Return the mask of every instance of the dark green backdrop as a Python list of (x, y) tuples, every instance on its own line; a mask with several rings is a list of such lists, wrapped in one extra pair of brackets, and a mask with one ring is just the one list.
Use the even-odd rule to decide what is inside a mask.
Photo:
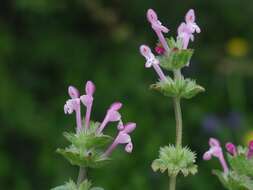
[(83, 90), (86, 80), (93, 80), (97, 87), (92, 118), (101, 121), (108, 106), (114, 101), (122, 101), (124, 105), (122, 112), (124, 121), (133, 121), (137, 123), (137, 128), (133, 135), (134, 151), (130, 156), (120, 148), (113, 154), (114, 161), (106, 168), (89, 171), (89, 178), (97, 185), (103, 186), (107, 190), (138, 190), (169, 189), (167, 176), (153, 173), (150, 167), (151, 161), (157, 157), (159, 146), (174, 142), (174, 116), (171, 99), (149, 90), (149, 85), (158, 79), (153, 70), (144, 68), (144, 59), (139, 55), (138, 48), (140, 44), (145, 43), (155, 47), (156, 38), (146, 20), (145, 11), (152, 6), (158, 13), (161, 21), (172, 30), (170, 34), (175, 35), (177, 26), (183, 21), (184, 15), (189, 8), (195, 8), (198, 23), (202, 30), (201, 34), (195, 36), (197, 40), (189, 45), (196, 50), (189, 68), (184, 69), (184, 75), (195, 79), (206, 88), (206, 92), (190, 100), (183, 101), (184, 142), (198, 153), (199, 172), (196, 176), (178, 179), (178, 189), (210, 190), (223, 189), (218, 181), (211, 173), (212, 168), (220, 168), (217, 160), (206, 162), (202, 161), (201, 156), (208, 147), (207, 143), (210, 136), (218, 138), (224, 143), (229, 140), (238, 143), (245, 143), (252, 135), (252, 119), (253, 93), (252, 89), (253, 73), (251, 44), (253, 40), (253, 0), (247, 0), (165, 0), (26, 0), (0, 0), (0, 189), (9, 190), (44, 190), (61, 184), (71, 178), (76, 179), (78, 169), (72, 166), (54, 151), (57, 147), (67, 145), (61, 133), (67, 130), (74, 130), (74, 116), (64, 116), (63, 106), (67, 97), (67, 87), (71, 84)]

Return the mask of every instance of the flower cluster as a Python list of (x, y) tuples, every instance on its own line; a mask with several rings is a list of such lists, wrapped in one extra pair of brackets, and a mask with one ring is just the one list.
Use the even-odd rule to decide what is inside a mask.
[[(65, 114), (72, 114), (74, 111), (76, 115), (77, 134), (81, 133), (81, 132), (90, 129), (90, 119), (93, 101), (93, 95), (95, 91), (95, 85), (91, 81), (87, 81), (85, 88), (85, 94), (80, 96), (79, 91), (75, 87), (71, 86), (67, 89), (70, 97), (66, 102), (64, 106), (64, 110)], [(120, 144), (126, 144), (125, 148), (126, 152), (131, 153), (133, 148), (132, 140), (129, 134), (136, 128), (136, 123), (131, 123), (123, 124), (119, 111), (122, 107), (122, 103), (116, 102), (109, 107), (103, 120), (96, 129), (96, 135), (100, 135), (108, 124), (110, 122), (118, 122), (118, 131), (119, 131), (117, 136), (113, 142), (105, 152), (105, 156), (109, 156), (114, 149)], [(81, 103), (86, 107), (86, 111), (85, 120), (84, 126), (82, 125), (81, 110)]]
[(218, 176), (219, 179), (226, 188), (230, 190), (241, 190), (239, 189), (252, 190), (253, 188), (253, 140), (249, 142), (248, 147), (236, 146), (230, 142), (226, 143), (227, 157), (228, 163), (229, 161), (230, 169), (228, 166), (224, 157), (223, 153), (222, 148), (218, 140), (210, 137), (209, 144), (210, 146), (209, 150), (204, 153), (203, 158), (205, 160), (209, 160), (213, 157), (217, 157), (219, 160), (223, 169), (222, 172), (218, 170), (214, 170), (213, 173)]
[[(200, 33), (201, 30), (195, 21), (195, 14), (193, 9), (191, 9), (186, 13), (185, 18), (185, 22), (182, 22), (178, 28), (177, 33), (177, 40), (176, 44), (180, 45), (176, 48), (183, 49), (187, 49), (190, 40), (194, 41), (194, 33)], [(169, 40), (164, 37), (163, 33), (168, 33), (169, 29), (162, 24), (157, 15), (155, 11), (151, 9), (150, 8), (147, 12), (147, 19), (157, 36), (159, 40), (155, 49), (158, 55), (167, 55), (174, 50), (175, 47), (169, 45), (168, 41)], [(140, 53), (145, 57), (146, 61), (145, 67), (153, 67), (161, 80), (167, 80), (164, 74), (159, 65), (160, 61), (159, 60), (152, 52), (150, 48), (146, 45), (141, 45), (140, 48)]]

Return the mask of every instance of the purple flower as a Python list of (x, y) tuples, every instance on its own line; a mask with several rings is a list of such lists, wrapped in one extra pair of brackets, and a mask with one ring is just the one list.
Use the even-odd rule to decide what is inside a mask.
[(121, 107), (122, 107), (122, 103), (118, 102), (114, 102), (116, 103), (113, 103), (107, 111), (106, 115), (103, 121), (97, 130), (97, 133), (101, 133), (107, 124), (110, 122), (120, 121), (121, 120), (121, 116), (119, 112), (118, 112)]
[(64, 106), (64, 110), (65, 114), (72, 114), (74, 111), (76, 114), (76, 118), (77, 132), (79, 132), (83, 129), (82, 128), (81, 114), (80, 105), (79, 92), (75, 87), (71, 86), (70, 85), (68, 89), (69, 97), (70, 95), (71, 99), (67, 100)]
[(106, 151), (105, 154), (107, 156), (109, 156), (116, 147), (120, 144), (126, 144), (125, 149), (126, 152), (131, 153), (133, 148), (133, 146), (130, 135), (128, 134), (130, 133), (136, 128), (136, 124), (134, 123), (127, 123), (122, 129), (121, 127), (117, 136), (113, 142)]
[(236, 146), (232, 143), (228, 142), (230, 143), (226, 143), (226, 148), (229, 153), (233, 156), (236, 156), (237, 154), (237, 150)]
[(190, 39), (192, 41), (194, 41), (194, 38), (193, 33), (198, 32), (196, 33), (200, 33), (201, 31), (199, 27), (195, 22), (195, 14), (193, 9), (190, 9), (187, 13), (185, 17), (185, 22), (183, 22), (179, 25), (178, 30), (178, 38), (183, 40), (183, 49), (187, 49)]
[(169, 29), (167, 27), (163, 26), (161, 22), (158, 19), (158, 17), (156, 13), (153, 9), (148, 9), (147, 14), (147, 19), (150, 23), (152, 28), (155, 32), (157, 35), (159, 40), (166, 51), (169, 51), (169, 48), (167, 43), (163, 35), (163, 33), (168, 33), (169, 31)]
[(222, 149), (218, 140), (214, 138), (210, 138), (209, 141), (209, 146), (210, 146), (209, 150), (204, 153), (203, 158), (205, 160), (209, 160), (213, 157), (217, 157), (219, 160), (223, 168), (224, 173), (227, 173), (228, 171), (228, 167), (224, 158), (223, 154)]
[(253, 157), (253, 139), (251, 142), (250, 140), (248, 147), (247, 158), (250, 159)]
[(140, 48), (140, 53), (145, 57), (146, 61), (145, 66), (146, 68), (150, 68), (152, 65), (153, 67), (160, 78), (162, 80), (167, 80), (164, 74), (159, 65), (159, 62), (155, 57), (150, 48), (146, 45), (141, 45)]

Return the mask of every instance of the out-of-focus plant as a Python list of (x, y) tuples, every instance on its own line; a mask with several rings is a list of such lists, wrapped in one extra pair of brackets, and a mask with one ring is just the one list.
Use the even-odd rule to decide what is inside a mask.
[[(150, 9), (147, 12), (147, 18), (157, 36), (159, 41), (155, 50), (159, 56), (155, 56), (147, 45), (140, 45), (140, 53), (145, 57), (146, 61), (145, 68), (153, 67), (160, 78), (158, 82), (152, 85), (151, 88), (160, 92), (164, 95), (172, 98), (174, 103), (175, 116), (176, 120), (176, 145), (170, 144), (167, 146), (160, 148), (158, 159), (155, 159), (152, 164), (152, 169), (155, 171), (166, 172), (170, 178), (170, 190), (176, 190), (176, 179), (179, 174), (186, 176), (197, 173), (197, 165), (195, 164), (196, 158), (196, 154), (190, 150), (187, 146), (185, 148), (182, 144), (182, 136), (183, 130), (182, 119), (181, 104), (180, 106), (181, 99), (190, 99), (199, 93), (204, 91), (204, 88), (197, 84), (194, 80), (184, 77), (181, 72), (181, 69), (190, 65), (190, 60), (193, 54), (193, 50), (188, 48), (189, 41), (194, 39), (193, 33), (200, 33), (200, 29), (196, 23), (194, 10), (189, 10), (185, 17), (185, 22), (182, 22), (178, 28), (178, 34), (176, 39), (172, 38), (165, 38), (162, 33), (168, 33), (169, 31), (168, 27), (163, 26), (154, 10)], [(165, 76), (160, 66), (169, 71), (173, 72), (174, 77), (169, 76)]]
[(224, 171), (216, 170), (212, 171), (219, 179), (225, 188), (232, 190), (253, 190), (253, 141), (250, 141), (248, 147), (236, 146), (230, 142), (226, 144), (226, 148), (228, 153), (227, 158), (230, 165), (230, 169), (228, 166), (224, 157), (223, 153), (222, 148), (218, 140), (210, 137), (209, 143), (210, 149), (204, 153), (203, 158), (205, 160), (209, 160), (213, 157), (217, 157), (219, 160)]
[[(120, 144), (125, 144), (125, 151), (131, 154), (133, 146), (130, 134), (136, 127), (136, 123), (129, 123), (123, 124), (121, 116), (119, 112), (122, 106), (122, 103), (118, 102), (113, 103), (108, 110), (102, 123), (96, 122), (90, 120), (93, 102), (93, 95), (95, 91), (95, 85), (91, 81), (87, 81), (85, 90), (86, 94), (80, 96), (79, 91), (75, 87), (71, 86), (69, 87), (68, 92), (70, 97), (64, 106), (64, 110), (65, 114), (72, 114), (74, 111), (76, 115), (76, 133), (69, 133), (65, 132), (64, 136), (70, 143), (69, 147), (57, 149), (57, 152), (64, 156), (71, 164), (80, 167), (76, 184), (73, 180), (71, 180), (62, 185), (52, 189), (55, 190), (101, 190), (101, 187), (91, 187), (92, 185), (87, 176), (87, 169), (92, 168), (99, 168), (111, 161), (110, 155), (115, 148)], [(115, 139), (103, 133), (103, 130), (107, 127), (110, 122), (118, 122), (117, 128), (119, 132)], [(85, 118), (83, 121), (81, 114), (81, 103), (86, 107), (86, 113)], [(112, 144), (107, 148), (106, 148), (110, 142)]]

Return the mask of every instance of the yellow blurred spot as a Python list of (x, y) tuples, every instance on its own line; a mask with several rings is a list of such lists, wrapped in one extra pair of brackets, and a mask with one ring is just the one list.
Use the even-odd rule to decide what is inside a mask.
[(253, 131), (250, 131), (246, 133), (244, 137), (243, 142), (247, 147), (249, 143), (252, 139), (253, 141)]
[(228, 53), (229, 54), (233, 56), (241, 57), (246, 55), (248, 53), (248, 49), (249, 49), (247, 41), (241, 38), (233, 38), (229, 41), (228, 42), (226, 46), (226, 49)]

